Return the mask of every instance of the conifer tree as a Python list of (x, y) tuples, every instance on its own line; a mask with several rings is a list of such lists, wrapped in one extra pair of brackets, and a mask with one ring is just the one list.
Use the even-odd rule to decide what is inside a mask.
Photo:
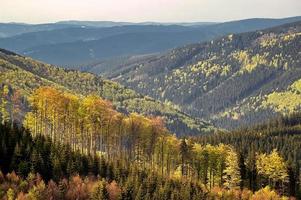
[(181, 142), (180, 146), (181, 160), (181, 170), (182, 176), (186, 176), (187, 175), (186, 164), (186, 160), (188, 156), (188, 150), (189, 152), (188, 146), (185, 139), (182, 139)]

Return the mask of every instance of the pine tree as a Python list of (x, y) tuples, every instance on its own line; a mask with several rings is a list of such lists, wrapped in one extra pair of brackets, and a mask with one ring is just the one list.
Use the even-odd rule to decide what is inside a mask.
[(67, 163), (67, 169), (66, 169), (68, 176), (72, 176), (76, 174), (77, 172), (75, 168), (76, 168), (75, 165), (75, 164), (72, 160), (68, 160), (70, 161)]
[(107, 173), (107, 163), (105, 161), (104, 157), (102, 156), (100, 160), (99, 175), (104, 178), (106, 177)]
[(145, 192), (142, 184), (141, 184), (136, 194), (135, 199), (136, 200), (144, 200), (144, 194)]
[(122, 189), (122, 191), (119, 197), (119, 200), (134, 200), (133, 195), (134, 193), (133, 182), (129, 179), (125, 185)]
[(110, 181), (114, 180), (114, 176), (113, 167), (112, 165), (108, 165), (106, 173), (106, 178)]
[(43, 167), (43, 160), (40, 153), (35, 149), (34, 149), (31, 156), (31, 160), (32, 164), (31, 169), (34, 173), (42, 172), (40, 171), (44, 170)]
[(11, 166), (9, 166), (13, 169), (18, 169), (18, 166), (21, 159), (22, 161), (22, 157), (21, 148), (19, 144), (17, 144), (14, 150), (13, 157), (12, 155)]
[(186, 168), (186, 159), (188, 159), (188, 146), (185, 139), (182, 139), (181, 142), (180, 146), (181, 162), (181, 172), (182, 176), (186, 176), (187, 174), (187, 170), (185, 170)]
[(59, 180), (62, 176), (63, 175), (62, 168), (60, 160), (59, 160), (56, 156), (52, 162), (53, 170), (52, 175), (53, 173), (53, 179), (55, 180)]

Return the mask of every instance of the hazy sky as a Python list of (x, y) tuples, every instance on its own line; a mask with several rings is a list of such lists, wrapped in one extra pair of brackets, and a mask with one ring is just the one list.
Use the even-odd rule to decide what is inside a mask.
[(0, 22), (20, 22), (37, 23), (52, 22), (62, 20), (71, 20), (69, 19), (79, 20), (124, 21), (138, 22), (147, 21), (170, 22), (214, 21), (226, 21), (236, 19), (259, 17), (279, 18), (284, 17), (301, 15), (301, 0), (0, 0)]

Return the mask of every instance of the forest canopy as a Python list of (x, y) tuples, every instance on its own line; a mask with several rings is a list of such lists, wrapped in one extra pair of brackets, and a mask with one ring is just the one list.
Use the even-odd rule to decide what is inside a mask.
[[(187, 199), (218, 198), (238, 199), (240, 195), (247, 195), (246, 199), (251, 199), (261, 195), (269, 195), (280, 199), (280, 195), (291, 196), (299, 195), (300, 189), (299, 181), (300, 139), (300, 115), (295, 115), (288, 118), (282, 118), (275, 122), (252, 129), (239, 131), (231, 133), (223, 132), (196, 137), (178, 138), (166, 129), (163, 118), (152, 116), (146, 117), (135, 113), (123, 114), (116, 111), (110, 102), (95, 95), (81, 96), (52, 87), (40, 87), (29, 98), (30, 110), (25, 117), (24, 123), (25, 129), (10, 125), (11, 120), (2, 120), (4, 124), (1, 131), (1, 149), (0, 153), (2, 160), (1, 169), (4, 174), (13, 173), (18, 181), (14, 182), (10, 181), (10, 175), (2, 175), (5, 187), (1, 188), (3, 197), (22, 195), (27, 199), (32, 194), (31, 190), (41, 190), (40, 194), (45, 195), (49, 187), (56, 187), (60, 190), (60, 184), (65, 184), (67, 191), (72, 189), (72, 185), (82, 183), (82, 187), (87, 187), (83, 199), (89, 198), (95, 192), (88, 190), (92, 184), (101, 191), (101, 195), (111, 195), (109, 188), (111, 184), (115, 186), (120, 199), (136, 198), (171, 199)], [(41, 178), (26, 189), (19, 188), (19, 180), (28, 182), (29, 173), (38, 174)], [(4, 116), (13, 116), (14, 108), (9, 107)], [(275, 139), (277, 146), (272, 147), (264, 144)], [(285, 140), (291, 140), (295, 143), (277, 142), (282, 139), (282, 134), (286, 136)], [(250, 143), (255, 146), (247, 149), (240, 148)], [(89, 174), (99, 178), (85, 179)], [(67, 193), (60, 194), (69, 199)]]

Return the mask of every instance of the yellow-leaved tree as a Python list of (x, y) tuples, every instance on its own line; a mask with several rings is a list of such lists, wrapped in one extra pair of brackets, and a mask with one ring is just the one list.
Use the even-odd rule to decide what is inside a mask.
[(285, 183), (289, 181), (288, 173), (286, 164), (284, 160), (279, 154), (275, 148), (270, 154), (257, 154), (256, 159), (256, 168), (259, 175), (261, 175), (268, 180), (268, 184), (274, 188), (283, 188)]
[(226, 166), (223, 172), (224, 173), (223, 177), (224, 181), (224, 186), (229, 189), (239, 189), (241, 181), (241, 177), (239, 165), (239, 159), (237, 153), (231, 148), (229, 148), (227, 152), (226, 160), (225, 165), (226, 163)]

